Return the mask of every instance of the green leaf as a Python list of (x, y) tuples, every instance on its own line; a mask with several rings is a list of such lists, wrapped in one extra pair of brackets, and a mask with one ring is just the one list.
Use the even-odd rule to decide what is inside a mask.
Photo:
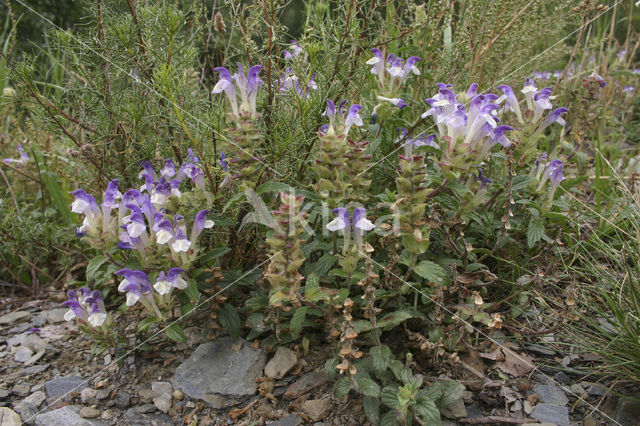
[(73, 223), (71, 212), (68, 201), (62, 188), (58, 181), (59, 179), (55, 173), (44, 170), (41, 173), (41, 177), (52, 200), (65, 224), (69, 225)]
[(527, 233), (527, 244), (530, 249), (541, 239), (542, 239), (545, 233), (544, 230), (544, 221), (537, 219), (532, 219), (529, 223)]
[(427, 281), (432, 282), (439, 284), (444, 284), (445, 280), (448, 276), (445, 270), (439, 265), (431, 261), (425, 261), (422, 261), (415, 266), (413, 270), (416, 274)]
[(94, 279), (99, 269), (108, 259), (105, 255), (99, 255), (92, 258), (89, 262), (86, 269), (86, 278), (88, 282)]
[(199, 259), (200, 264), (204, 264), (203, 265), (211, 263), (214, 260), (223, 256), (232, 250), (228, 247), (217, 247), (210, 250), (207, 250)]
[(237, 193), (224, 205), (222, 212), (224, 213), (226, 211), (245, 197), (245, 193), (241, 191)]
[(262, 292), (258, 292), (258, 293), (246, 300), (245, 303), (246, 308), (253, 312), (258, 311), (268, 306), (269, 300), (267, 296)]
[(319, 288), (319, 279), (317, 274), (313, 273), (312, 274), (308, 276), (305, 282), (305, 295), (309, 290), (314, 290)]
[(297, 339), (302, 329), (303, 324), (306, 316), (307, 311), (309, 310), (309, 306), (302, 306), (304, 307), (297, 308), (294, 313), (291, 319), (290, 324), (290, 328), (293, 339)]
[(218, 317), (220, 323), (225, 330), (230, 336), (235, 338), (239, 336), (241, 331), (241, 321), (238, 313), (236, 308), (229, 304), (224, 304), (220, 310)]
[(398, 407), (398, 399), (397, 395), (398, 391), (396, 386), (387, 386), (382, 389), (380, 394), (381, 402), (386, 406), (390, 408), (394, 409)]
[(380, 403), (379, 398), (368, 396), (364, 396), (363, 401), (364, 411), (366, 415), (368, 420), (370, 421), (373, 426), (379, 424), (380, 418)]
[(364, 377), (356, 378), (358, 386), (358, 391), (364, 395), (376, 398), (380, 396), (380, 386), (373, 380), (369, 378)]
[(330, 379), (334, 378), (336, 373), (336, 369), (337, 365), (341, 362), (335, 356), (334, 358), (330, 358), (325, 361), (324, 368), (323, 368), (326, 376)]
[(370, 349), (370, 353), (372, 361), (373, 368), (378, 372), (384, 372), (389, 364), (391, 360), (391, 350), (385, 345), (380, 346), (375, 346)]
[(197, 282), (192, 279), (188, 281), (188, 285), (187, 286), (184, 290), (190, 300), (192, 300), (196, 302), (198, 302), (200, 298), (200, 293), (198, 289)]
[(137, 325), (137, 331), (139, 332), (146, 333), (151, 325), (157, 322), (157, 319), (154, 317), (147, 317), (140, 321)]
[(291, 192), (292, 188), (291, 186), (285, 183), (279, 182), (267, 182), (260, 185), (255, 190), (257, 194), (262, 194), (272, 192), (287, 192), (287, 193)]
[(174, 323), (166, 328), (165, 333), (166, 337), (175, 342), (180, 343), (184, 343), (187, 339), (181, 327), (176, 323)]
[(440, 413), (435, 403), (431, 399), (421, 396), (419, 392), (414, 407), (415, 410), (425, 423), (431, 425), (441, 425), (441, 420)]
[(441, 408), (447, 407), (457, 400), (461, 398), (465, 389), (463, 385), (454, 381), (440, 381), (432, 385), (424, 391), (423, 395), (428, 398), (437, 402)]
[(344, 398), (352, 388), (352, 383), (350, 378), (346, 377), (342, 377), (336, 381), (334, 385), (334, 390), (338, 399)]
[(407, 383), (412, 379), (411, 371), (404, 366), (401, 361), (395, 360), (391, 362), (390, 367), (393, 373), (397, 380), (403, 383)]
[[(410, 310), (400, 310), (402, 311), (397, 311), (387, 314), (378, 320), (376, 325), (378, 329), (388, 328), (389, 329), (395, 327), (410, 318), (423, 317), (419, 312)], [(372, 330), (372, 326), (370, 321), (361, 320), (357, 320), (353, 322), (355, 332), (358, 333), (364, 332)]]
[(310, 266), (310, 271), (314, 273), (318, 276), (325, 276), (331, 269), (334, 265), (337, 257), (330, 253), (326, 253)]

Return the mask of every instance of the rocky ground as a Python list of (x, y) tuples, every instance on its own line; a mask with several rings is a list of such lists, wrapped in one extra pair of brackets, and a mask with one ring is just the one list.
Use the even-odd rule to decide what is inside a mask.
[[(360, 400), (354, 394), (346, 401), (337, 400), (322, 367), (330, 352), (328, 345), (314, 344), (306, 354), (284, 347), (267, 354), (255, 343), (223, 336), (208, 342), (197, 327), (186, 328), (187, 343), (178, 345), (161, 341), (124, 356), (109, 353), (91, 357), (91, 343), (73, 324), (63, 321), (65, 310), (45, 301), (5, 299), (0, 302), (0, 424), (4, 426), (24, 423), (40, 425), (213, 425), (232, 424), (255, 425), (358, 425), (367, 423)], [(552, 345), (520, 344), (504, 339), (502, 348), (494, 345), (493, 351), (466, 353), (450, 373), (468, 389), (461, 398), (443, 412), (443, 425), (542, 423), (564, 425), (640, 424), (640, 402), (612, 392), (608, 387), (577, 374), (573, 366), (589, 361), (587, 356), (560, 354)], [(424, 372), (425, 381), (437, 379)]]

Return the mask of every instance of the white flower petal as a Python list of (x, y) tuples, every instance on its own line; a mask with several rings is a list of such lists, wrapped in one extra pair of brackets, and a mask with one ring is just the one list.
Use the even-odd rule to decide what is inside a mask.
[(67, 321), (69, 321), (75, 318), (76, 316), (76, 315), (74, 311), (70, 309), (64, 315), (64, 319)]
[(157, 281), (154, 285), (154, 289), (161, 295), (165, 295), (170, 293), (172, 287), (170, 282), (165, 280), (161, 280), (163, 281)]
[(367, 231), (371, 230), (375, 228), (375, 225), (369, 220), (365, 218), (362, 218), (356, 223), (354, 225), (355, 228)]
[(92, 326), (96, 327), (100, 327), (105, 321), (106, 317), (106, 313), (101, 312), (97, 312), (93, 314), (92, 314), (88, 317), (88, 321)]
[(346, 223), (345, 222), (340, 216), (336, 217), (330, 222), (326, 225), (327, 229), (333, 232), (344, 229), (346, 227)]
[(140, 297), (141, 296), (133, 292), (128, 292), (126, 295), (126, 306), (131, 307), (129, 306), (133, 306), (139, 299)]

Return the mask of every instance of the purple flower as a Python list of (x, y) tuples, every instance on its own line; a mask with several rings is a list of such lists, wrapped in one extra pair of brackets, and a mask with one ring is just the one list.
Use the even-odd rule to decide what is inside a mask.
[(618, 59), (620, 62), (624, 61), (625, 58), (627, 53), (627, 50), (623, 49), (621, 49), (618, 53), (617, 55)]
[(220, 73), (220, 80), (216, 84), (212, 90), (212, 94), (218, 94), (224, 92), (231, 104), (233, 116), (238, 116), (239, 114), (236, 97), (236, 93), (231, 75), (227, 68), (223, 67), (218, 67), (213, 70)]
[(147, 299), (152, 299), (151, 292), (151, 284), (147, 275), (147, 274), (142, 271), (136, 270), (132, 270), (128, 268), (125, 268), (115, 272), (115, 274), (124, 277), (118, 287), (118, 292), (126, 292), (126, 306), (132, 306), (143, 297)]
[(404, 108), (408, 106), (403, 99), (399, 98), (389, 98), (381, 96), (377, 96), (377, 99), (383, 101), (388, 102), (397, 107), (400, 109)]
[(285, 51), (283, 55), (285, 60), (288, 60), (293, 59), (299, 56), (303, 51), (302, 47), (294, 40), (291, 40), (291, 45), (289, 49)]
[(551, 87), (545, 87), (538, 92), (534, 97), (535, 106), (534, 107), (534, 113), (532, 121), (535, 125), (542, 117), (544, 110), (553, 108), (553, 106), (550, 100), (552, 89)]
[(503, 100), (506, 101), (504, 108), (505, 111), (513, 111), (516, 115), (517, 118), (520, 123), (524, 123), (518, 100), (517, 99), (513, 90), (510, 86), (506, 85), (501, 85), (496, 88), (500, 90), (505, 94), (499, 98), (496, 103), (500, 104)]
[(334, 102), (328, 99), (327, 102), (327, 107), (324, 114), (328, 117), (330, 122), (329, 125), (323, 133), (331, 135), (346, 136), (353, 125), (360, 126), (364, 124), (359, 113), (362, 108), (362, 106), (358, 104), (352, 104), (347, 113), (345, 110), (346, 101), (342, 101), (336, 109)]
[(374, 229), (375, 225), (371, 221), (366, 218), (366, 209), (359, 207), (354, 210), (352, 218), (353, 219), (352, 224), (349, 220), (349, 212), (344, 208), (340, 207), (332, 210), (336, 216), (333, 221), (332, 221), (325, 226), (330, 232), (341, 231), (344, 237), (344, 251), (348, 250), (351, 227), (353, 227), (354, 235), (354, 241), (357, 249), (359, 250), (362, 244), (362, 237), (365, 232)]
[(591, 75), (589, 75), (588, 79), (597, 83), (601, 88), (606, 86), (606, 83), (604, 79), (594, 70)]
[(165, 163), (165, 165), (161, 171), (161, 176), (166, 178), (167, 179), (168, 179), (176, 175), (176, 171), (174, 163), (172, 159), (167, 159)]
[(156, 282), (153, 287), (161, 295), (165, 295), (170, 294), (173, 288), (184, 289), (188, 286), (187, 282), (180, 276), (184, 273), (184, 269), (180, 268), (171, 268), (166, 275), (163, 271), (161, 271)]
[(157, 244), (161, 245), (166, 244), (173, 239), (174, 235), (172, 226), (170, 221), (165, 218), (160, 219), (162, 220), (156, 220), (152, 228), (153, 232), (154, 232)]
[(70, 308), (64, 315), (65, 320), (69, 321), (76, 318), (86, 321), (94, 327), (101, 327), (105, 322), (107, 315), (103, 298), (100, 292), (97, 290), (92, 291), (85, 287), (78, 290), (78, 292), (72, 290), (68, 292), (68, 300), (61, 305)]
[(540, 131), (545, 129), (547, 127), (556, 122), (564, 127), (566, 123), (562, 117), (562, 114), (568, 112), (568, 108), (561, 107), (556, 109), (549, 113), (543, 122), (540, 128)]
[[(473, 99), (478, 93), (477, 94), (478, 84), (476, 83), (472, 83), (469, 87), (465, 94), (466, 99), (469, 100)], [(497, 88), (500, 89), (500, 87)]]
[(18, 159), (6, 158), (2, 160), (4, 162), (8, 164), (12, 163), (16, 165), (17, 166), (22, 166), (26, 164), (30, 159), (28, 155), (24, 149), (23, 148), (21, 144), (18, 144), (17, 147), (19, 153), (19, 157)]
[(492, 180), (484, 175), (481, 168), (478, 168), (478, 175), (475, 179), (476, 182), (480, 182), (480, 189), (492, 183)]
[(224, 170), (226, 172), (230, 171), (229, 170), (229, 168), (228, 163), (226, 159), (227, 157), (224, 152), (221, 152), (220, 157), (220, 159), (218, 163)]
[(191, 232), (190, 238), (192, 242), (196, 242), (200, 234), (204, 229), (208, 229), (214, 227), (214, 221), (205, 219), (208, 213), (209, 215), (210, 210), (200, 210), (196, 215)]
[(370, 50), (373, 53), (374, 57), (369, 59), (365, 64), (373, 65), (372, 70), (371, 68), (371, 73), (379, 76), (384, 74), (384, 56), (381, 50), (377, 48), (374, 48)]
[(632, 96), (635, 91), (635, 87), (633, 86), (624, 86), (623, 90), (622, 90), (626, 95), (627, 96)]

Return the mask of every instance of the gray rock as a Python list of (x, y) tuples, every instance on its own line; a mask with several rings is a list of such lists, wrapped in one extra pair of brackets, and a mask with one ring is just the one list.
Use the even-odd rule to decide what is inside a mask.
[(595, 383), (582, 383), (586, 386), (585, 388), (589, 394), (589, 395), (594, 396), (602, 396), (606, 394), (607, 392), (607, 388), (599, 384)]
[(570, 386), (571, 393), (572, 392), (576, 397), (580, 397), (585, 394), (587, 394), (586, 393), (585, 389), (579, 384), (577, 383)]
[(28, 317), (30, 313), (26, 311), (15, 311), (2, 316), (0, 316), (0, 324), (10, 324), (21, 319)]
[(45, 350), (43, 349), (40, 350), (29, 358), (25, 363), (24, 361), (25, 366), (33, 365), (34, 364), (45, 354)]
[(289, 386), (283, 396), (285, 400), (293, 400), (322, 385), (328, 380), (323, 371), (314, 371), (304, 375), (298, 380)]
[(283, 346), (279, 346), (277, 349), (272, 359), (266, 364), (264, 371), (266, 376), (271, 378), (280, 379), (297, 364), (297, 354), (292, 350)]
[(125, 412), (124, 419), (125, 423), (131, 426), (173, 426), (174, 424), (173, 420), (168, 415), (163, 413), (159, 414), (146, 414), (138, 412), (135, 407), (130, 409)]
[(46, 397), (45, 393), (42, 391), (37, 391), (26, 397), (22, 402), (24, 403), (28, 403), (32, 404), (37, 407), (43, 402), (45, 401)]
[(298, 426), (302, 424), (303, 423), (303, 419), (299, 416), (294, 414), (290, 414), (278, 420), (279, 421), (271, 422), (267, 423), (267, 426)]
[(96, 426), (101, 425), (104, 423), (94, 420), (89, 420), (82, 418), (79, 414), (81, 407), (75, 406), (65, 406), (65, 407), (45, 413), (36, 416), (35, 421), (36, 426)]
[(90, 388), (84, 388), (80, 393), (80, 397), (82, 402), (85, 404), (89, 402), (96, 397), (98, 391), (96, 389)]
[(150, 403), (156, 395), (156, 394), (153, 390), (149, 389), (142, 389), (138, 394), (140, 401), (144, 403)]
[(563, 372), (561, 371), (559, 372), (553, 376), (554, 380), (561, 384), (565, 384), (566, 385), (570, 383), (571, 381), (571, 379)]
[(626, 425), (637, 424), (638, 419), (640, 419), (640, 394), (636, 394), (629, 398), (620, 398), (617, 405), (615, 410), (612, 416), (614, 420), (621, 424)]
[(555, 424), (559, 426), (570, 426), (568, 407), (545, 403), (539, 403), (531, 414), (532, 417), (542, 422), (546, 422)]
[(26, 396), (29, 392), (31, 388), (31, 385), (27, 383), (21, 383), (14, 385), (14, 386), (12, 390), (13, 393), (19, 396)]
[(115, 404), (118, 408), (123, 410), (127, 408), (129, 406), (131, 398), (130, 394), (126, 392), (121, 392), (116, 396), (115, 400)]
[(446, 407), (442, 408), (441, 413), (444, 416), (448, 418), (453, 419), (463, 418), (467, 417), (467, 411), (462, 398), (459, 398), (451, 404)]
[(57, 377), (44, 383), (46, 393), (49, 398), (62, 398), (66, 401), (70, 401), (70, 393), (75, 392), (79, 393), (84, 389), (88, 387), (88, 383), (80, 376), (68, 376), (64, 377)]
[(304, 413), (313, 421), (318, 421), (324, 419), (327, 415), (331, 409), (331, 402), (327, 399), (317, 399), (313, 400), (308, 400), (303, 402), (301, 408)]
[(0, 407), (0, 425), (5, 426), (19, 426), (22, 424), (20, 416), (12, 410), (6, 407)]
[(263, 351), (254, 349), (243, 339), (234, 339), (229, 336), (212, 342), (202, 344), (193, 352), (191, 356), (178, 367), (172, 382), (174, 388), (191, 397), (205, 400), (230, 397), (235, 398), (250, 396), (256, 393), (257, 387), (256, 379), (260, 377), (264, 366), (266, 357)]
[(153, 382), (151, 386), (152, 387), (152, 391), (156, 393), (156, 395), (168, 394), (170, 395), (173, 391), (171, 383), (167, 382)]
[(108, 398), (110, 394), (110, 391), (106, 389), (100, 389), (97, 391), (96, 398), (98, 400), (104, 400)]
[(40, 327), (44, 325), (46, 323), (47, 319), (47, 313), (45, 312), (40, 312), (34, 317), (33, 324), (36, 327)]
[(80, 410), (79, 415), (84, 418), (93, 419), (100, 417), (102, 413), (102, 411), (92, 407), (84, 407)]
[(11, 391), (10, 391), (6, 389), (0, 389), (0, 399), (4, 399), (10, 395)]
[(23, 333), (31, 328), (31, 324), (27, 323), (22, 323), (8, 330), (7, 330), (6, 334), (11, 335), (16, 334)]
[(39, 413), (39, 409), (31, 403), (26, 402), (22, 402), (19, 406), (20, 416), (23, 422), (27, 424), (33, 424), (35, 418)]
[(44, 364), (40, 365), (37, 365), (25, 368), (21, 370), (21, 374), (27, 375), (38, 374), (46, 370), (49, 366), (49, 364)]
[(162, 395), (157, 397), (153, 399), (153, 403), (155, 407), (156, 408), (162, 412), (167, 413), (171, 407), (172, 403), (172, 400), (170, 395), (166, 394), (162, 394)]
[(57, 308), (46, 312), (48, 322), (51, 323), (60, 323), (65, 321), (64, 316), (68, 309), (64, 308)]
[(156, 408), (155, 407), (153, 404), (144, 404), (136, 407), (136, 410), (140, 413), (147, 413), (154, 412)]
[(517, 400), (511, 405), (510, 410), (512, 412), (520, 411), (523, 407), (521, 401), (519, 400)]
[(568, 399), (564, 392), (557, 386), (551, 383), (544, 385), (539, 385), (535, 386), (533, 390), (538, 394), (540, 398), (544, 403), (557, 405), (561, 407), (569, 403)]
[(531, 344), (533, 345), (527, 345), (526, 348), (530, 351), (543, 355), (550, 356), (556, 355), (556, 351), (553, 350), (543, 346), (539, 345)]

